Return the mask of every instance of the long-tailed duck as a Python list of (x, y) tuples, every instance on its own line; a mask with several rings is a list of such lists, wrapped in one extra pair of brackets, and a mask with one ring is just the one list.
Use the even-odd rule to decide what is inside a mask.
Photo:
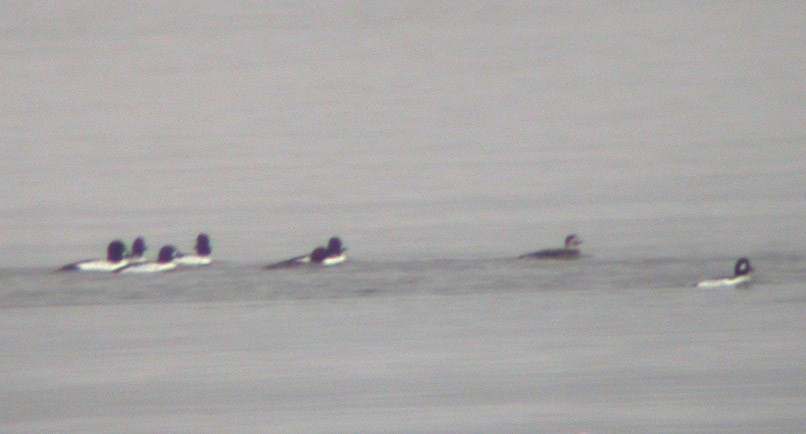
[(518, 259), (561, 259), (565, 260), (570, 259), (576, 259), (580, 257), (580, 249), (577, 247), (582, 244), (582, 240), (575, 234), (571, 234), (566, 237), (564, 247), (556, 249), (546, 249), (524, 254), (518, 257)]

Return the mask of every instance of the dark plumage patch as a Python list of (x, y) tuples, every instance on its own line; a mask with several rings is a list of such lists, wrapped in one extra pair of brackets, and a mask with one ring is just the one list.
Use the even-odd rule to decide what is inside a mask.
[(743, 257), (738, 260), (735, 265), (734, 270), (734, 276), (740, 276), (747, 275), (753, 270), (751, 266), (748, 258)]
[(157, 262), (160, 263), (168, 263), (172, 262), (176, 255), (176, 250), (174, 246), (169, 245), (165, 245), (160, 249)]
[(519, 256), (518, 259), (530, 258), (539, 259), (575, 259), (580, 257), (580, 250), (576, 247), (582, 244), (582, 242), (576, 234), (570, 234), (565, 239), (564, 247), (557, 249), (547, 249), (529, 253)]
[(207, 256), (211, 254), (212, 250), (209, 237), (206, 233), (200, 233), (197, 238), (196, 241), (195, 249), (198, 255), (203, 256)]
[(107, 260), (111, 262), (118, 262), (122, 260), (125, 254), (126, 250), (125, 244), (120, 240), (116, 240), (111, 242), (108, 246), (107, 251)]
[(143, 256), (143, 255), (147, 249), (145, 242), (143, 237), (137, 237), (134, 241), (132, 245), (132, 256), (137, 257)]

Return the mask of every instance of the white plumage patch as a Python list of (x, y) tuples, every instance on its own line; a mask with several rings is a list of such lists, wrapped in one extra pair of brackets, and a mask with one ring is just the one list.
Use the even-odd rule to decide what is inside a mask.
[(175, 258), (174, 261), (176, 264), (188, 266), (196, 266), (207, 265), (211, 264), (211, 260), (210, 256), (189, 255), (186, 255)]
[(120, 271), (122, 273), (151, 273), (168, 271), (177, 268), (176, 264), (172, 262), (168, 263), (150, 262), (152, 263), (147, 263), (135, 265), (125, 268)]
[(338, 256), (328, 257), (323, 260), (321, 264), (326, 266), (335, 265), (345, 262), (346, 258), (347, 257), (343, 254), (342, 254)]
[(733, 287), (750, 283), (750, 275), (743, 275), (727, 278), (705, 280), (697, 283), (695, 287), (706, 289), (710, 288), (729, 287)]
[(129, 264), (129, 260), (122, 260), (118, 262), (112, 262), (105, 260), (98, 260), (94, 261), (79, 262), (75, 265), (78, 270), (83, 271), (113, 272), (123, 268)]

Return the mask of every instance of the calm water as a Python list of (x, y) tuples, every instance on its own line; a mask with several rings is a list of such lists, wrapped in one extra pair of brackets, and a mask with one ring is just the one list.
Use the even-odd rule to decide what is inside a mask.
[[(81, 1), (0, 6), (0, 283), (0, 402), (0, 432), (801, 432), (806, 425), (806, 365), (803, 361), (806, 202), (805, 7), (799, 4), (662, 2), (613, 5), (607, 2), (534, 3), (392, 2), (332, 6), (316, 3), (152, 3), (142, 8), (114, 2)], [(211, 234), (216, 263), (211, 268), (149, 276), (88, 275), (52, 272), (65, 263), (102, 255), (109, 240), (145, 237), (153, 256), (164, 243), (188, 250), (200, 230)], [(351, 261), (337, 268), (264, 271), (259, 266), (309, 251), (335, 234), (344, 238)], [(749, 255), (757, 272), (746, 290), (697, 291), (689, 286), (698, 279), (730, 273), (737, 257)], [(543, 263), (510, 259), (524, 252), (558, 245), (571, 231), (581, 235), (587, 257), (575, 262)]]
[(806, 257), (769, 256), (755, 260), (755, 282), (748, 289), (698, 290), (689, 286), (694, 280), (731, 267), (730, 260), (661, 259), (632, 262), (584, 258), (575, 262), (546, 263), (501, 259), (385, 263), (353, 261), (337, 268), (267, 271), (241, 264), (220, 263), (206, 269), (145, 276), (89, 275), (36, 269), (5, 270), (2, 275), (0, 335), (4, 343), (0, 419), (6, 432), (353, 432), (799, 432), (805, 427), (806, 368), (804, 357)]
[[(635, 261), (615, 261), (588, 256), (576, 261), (541, 261), (506, 258), (483, 260), (452, 260), (389, 262), (370, 262), (353, 260), (341, 266), (324, 268), (304, 267), (292, 269), (264, 270), (258, 265), (218, 262), (207, 268), (185, 269), (158, 275), (133, 276), (98, 273), (59, 272), (46, 269), (5, 269), (0, 274), (0, 305), (4, 308), (47, 306), (183, 303), (188, 302), (266, 302), (276, 300), (323, 300), (372, 296), (393, 296), (482, 294), (559, 292), (573, 298), (577, 291), (606, 291), (617, 295), (622, 291), (703, 291), (691, 287), (701, 279), (733, 274), (733, 259), (684, 259), (672, 258)], [(763, 292), (759, 288), (770, 288), (770, 297), (779, 297), (779, 289), (800, 289), (806, 270), (806, 256), (769, 256), (753, 259), (753, 284), (746, 292)], [(728, 294), (735, 290), (719, 291)]]

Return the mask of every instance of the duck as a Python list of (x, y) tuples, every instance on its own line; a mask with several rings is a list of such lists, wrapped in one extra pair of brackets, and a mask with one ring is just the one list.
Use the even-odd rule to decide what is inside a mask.
[(129, 264), (129, 260), (126, 257), (126, 245), (120, 240), (114, 240), (108, 244), (107, 251), (107, 255), (106, 259), (93, 259), (80, 261), (63, 266), (59, 271), (82, 271), (105, 272), (113, 272), (123, 268)]
[(144, 239), (141, 235), (135, 239), (132, 245), (131, 251), (127, 254), (127, 258), (131, 264), (147, 262), (144, 254), (147, 249)]
[(524, 254), (518, 257), (518, 259), (523, 259), (527, 258), (534, 259), (560, 259), (565, 260), (572, 259), (576, 259), (580, 257), (580, 249), (577, 247), (583, 243), (581, 239), (575, 234), (570, 234), (565, 239), (564, 247), (556, 249), (546, 249)]
[(748, 258), (744, 257), (738, 259), (734, 267), (734, 275), (730, 277), (723, 277), (704, 280), (697, 283), (694, 286), (698, 288), (702, 288), (706, 289), (711, 288), (744, 286), (749, 285), (751, 279), (750, 274), (753, 269)]
[(119, 273), (151, 273), (169, 271), (177, 268), (177, 264), (174, 262), (177, 252), (174, 246), (170, 245), (164, 245), (159, 252), (157, 262), (149, 262), (130, 264), (116, 271)]
[(306, 264), (315, 265), (330, 266), (340, 264), (346, 261), (346, 257), (345, 253), (347, 249), (344, 247), (340, 238), (336, 236), (329, 238), (327, 247), (317, 247), (310, 253), (267, 265), (263, 269), (268, 269), (287, 268)]
[(186, 266), (202, 266), (211, 264), (211, 257), (212, 249), (209, 236), (205, 233), (200, 233), (196, 239), (196, 243), (194, 249), (196, 254), (186, 254), (178, 253), (174, 261), (176, 264)]
[(345, 253), (347, 249), (343, 245), (339, 237), (331, 237), (327, 247), (322, 255), (311, 255), (312, 262), (318, 263), (327, 266), (343, 263), (346, 259)]

